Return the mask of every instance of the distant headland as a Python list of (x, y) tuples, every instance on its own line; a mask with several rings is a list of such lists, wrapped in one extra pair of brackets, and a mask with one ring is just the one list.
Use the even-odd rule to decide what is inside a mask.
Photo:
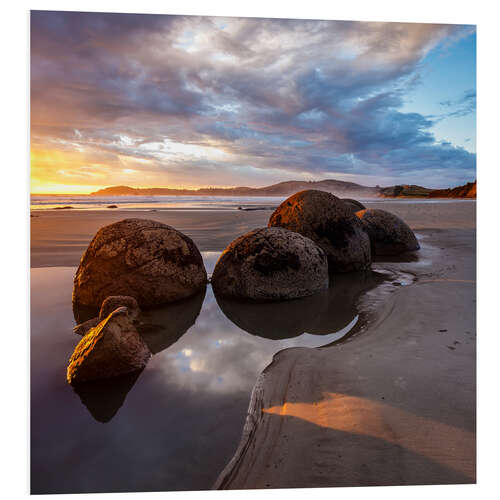
[(90, 196), (151, 196), (155, 195), (180, 196), (287, 196), (306, 189), (316, 189), (330, 192), (341, 197), (353, 197), (376, 198), (380, 197), (395, 198), (476, 198), (476, 181), (458, 187), (446, 189), (431, 189), (416, 185), (398, 185), (386, 187), (377, 186), (373, 187), (363, 186), (355, 183), (330, 179), (318, 181), (287, 181), (260, 188), (244, 187), (184, 189), (160, 188), (137, 188), (126, 186), (114, 186), (101, 189), (90, 194)]

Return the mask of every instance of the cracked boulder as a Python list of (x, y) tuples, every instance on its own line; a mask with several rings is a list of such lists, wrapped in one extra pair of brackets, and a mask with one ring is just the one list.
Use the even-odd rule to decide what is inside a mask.
[(372, 252), (375, 255), (396, 255), (410, 251), (418, 250), (420, 247), (414, 233), (404, 221), (392, 213), (379, 209), (366, 209), (356, 213), (357, 217), (361, 220), (362, 224), (370, 239)]
[(286, 300), (311, 295), (328, 287), (328, 266), (325, 254), (313, 241), (299, 234), (280, 228), (273, 227), (254, 230), (239, 237), (230, 244), (221, 255), (215, 267), (212, 279), (212, 285), (215, 293), (221, 296), (259, 300)]
[(135, 298), (140, 307), (151, 307), (189, 297), (200, 291), (206, 285), (207, 276), (201, 255), (193, 241), (184, 234), (165, 224), (151, 220), (139, 219), (125, 219), (100, 229), (90, 243), (81, 260), (74, 279), (73, 303), (78, 305), (99, 307), (108, 296), (130, 296)]
[(317, 190), (305, 190), (291, 196), (283, 202), (272, 214), (269, 221), (269, 227), (281, 227), (300, 234), (310, 239), (323, 249), (328, 259), (329, 273), (335, 273), (361, 271), (369, 269), (371, 263), (370, 240), (363, 228), (361, 222), (352, 212), (343, 201), (330, 193)]
[(110, 378), (143, 369), (151, 356), (151, 352), (136, 329), (126, 307), (120, 307), (114, 311), (84, 336), (76, 347), (69, 361), (67, 372), (67, 379), (70, 384), (77, 384), (81, 382)]

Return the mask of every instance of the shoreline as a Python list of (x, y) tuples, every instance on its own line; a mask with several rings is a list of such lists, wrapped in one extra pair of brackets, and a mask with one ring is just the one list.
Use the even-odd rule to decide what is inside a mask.
[(417, 278), (413, 284), (398, 288), (380, 303), (369, 292), (362, 300), (360, 314), (366, 317), (360, 331), (335, 345), (318, 348), (298, 348), (279, 351), (259, 377), (253, 391), (241, 440), (236, 452), (215, 483), (213, 489), (237, 489), (432, 484), (467, 484), (475, 482), (475, 286), (475, 233), (470, 230), (424, 231), (422, 262), (384, 265), (379, 267), (412, 273)]
[[(86, 209), (76, 210), (39, 210), (30, 220), (31, 267), (76, 266), (92, 238), (102, 226), (127, 218), (144, 218), (157, 220), (174, 227), (193, 239), (200, 251), (215, 251), (222, 252), (229, 243), (242, 234), (259, 227), (266, 227), (272, 210), (155, 210)], [(413, 203), (406, 201), (365, 202), (366, 208), (383, 208), (402, 218), (414, 231), (435, 228), (447, 229), (452, 228), (475, 228), (476, 218), (476, 203), (457, 201)]]

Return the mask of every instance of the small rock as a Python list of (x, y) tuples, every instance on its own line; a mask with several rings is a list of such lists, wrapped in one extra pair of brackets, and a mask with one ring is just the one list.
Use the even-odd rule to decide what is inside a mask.
[(313, 241), (297, 233), (276, 227), (270, 227), (255, 230), (245, 234), (236, 239), (224, 250), (215, 267), (211, 282), (215, 293), (222, 296), (264, 300), (279, 300), (296, 298), (311, 295), (320, 290), (328, 288), (328, 267), (325, 254)]
[(128, 314), (127, 307), (120, 307), (111, 313), (108, 317), (93, 328), (84, 336), (76, 347), (69, 361), (67, 372), (67, 379), (70, 384), (119, 376), (124, 374), (143, 369), (151, 356), (151, 352), (140, 336)]
[(115, 310), (120, 307), (127, 307), (129, 317), (133, 322), (137, 322), (139, 318), (141, 312), (138, 304), (135, 298), (130, 296), (108, 296), (102, 303), (101, 308), (99, 314), (99, 321), (103, 320), (111, 313)]
[(102, 321), (111, 313), (118, 308), (123, 306), (127, 308), (129, 317), (134, 323), (138, 323), (141, 311), (140, 310), (136, 300), (132, 297), (128, 296), (109, 296), (103, 302), (98, 317), (92, 318), (77, 325), (72, 329), (75, 334), (83, 336), (92, 328), (96, 326)]

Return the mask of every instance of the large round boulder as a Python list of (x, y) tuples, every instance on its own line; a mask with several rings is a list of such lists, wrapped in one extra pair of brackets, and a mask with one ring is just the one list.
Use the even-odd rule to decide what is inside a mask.
[(356, 213), (366, 231), (370, 238), (372, 253), (375, 255), (396, 255), (405, 252), (418, 250), (420, 247), (414, 233), (404, 221), (392, 213), (379, 209), (366, 209)]
[(362, 210), (366, 208), (363, 204), (358, 201), (354, 199), (351, 199), (345, 198), (340, 200), (349, 208), (352, 213), (356, 213), (357, 211)]
[(223, 252), (217, 262), (212, 278), (212, 285), (215, 293), (225, 297), (234, 297), (261, 300), (282, 300), (311, 295), (320, 290), (327, 288), (329, 283), (327, 259), (323, 251), (313, 241), (296, 233), (280, 228), (261, 228), (242, 235), (231, 243)]
[(340, 199), (330, 193), (316, 190), (305, 190), (292, 195), (279, 206), (270, 217), (269, 227), (282, 227), (298, 233), (312, 240), (323, 249), (327, 257), (330, 273), (337, 273), (359, 271), (368, 269), (371, 263), (370, 244), (369, 238), (363, 229), (360, 221)]
[(201, 254), (191, 239), (170, 226), (155, 221), (142, 219), (126, 219), (104, 227), (100, 229), (90, 243), (81, 260), (74, 279), (73, 302), (81, 305), (99, 307), (108, 296), (130, 296), (135, 298), (141, 307), (150, 307), (186, 298), (200, 291), (206, 285), (207, 277)]

